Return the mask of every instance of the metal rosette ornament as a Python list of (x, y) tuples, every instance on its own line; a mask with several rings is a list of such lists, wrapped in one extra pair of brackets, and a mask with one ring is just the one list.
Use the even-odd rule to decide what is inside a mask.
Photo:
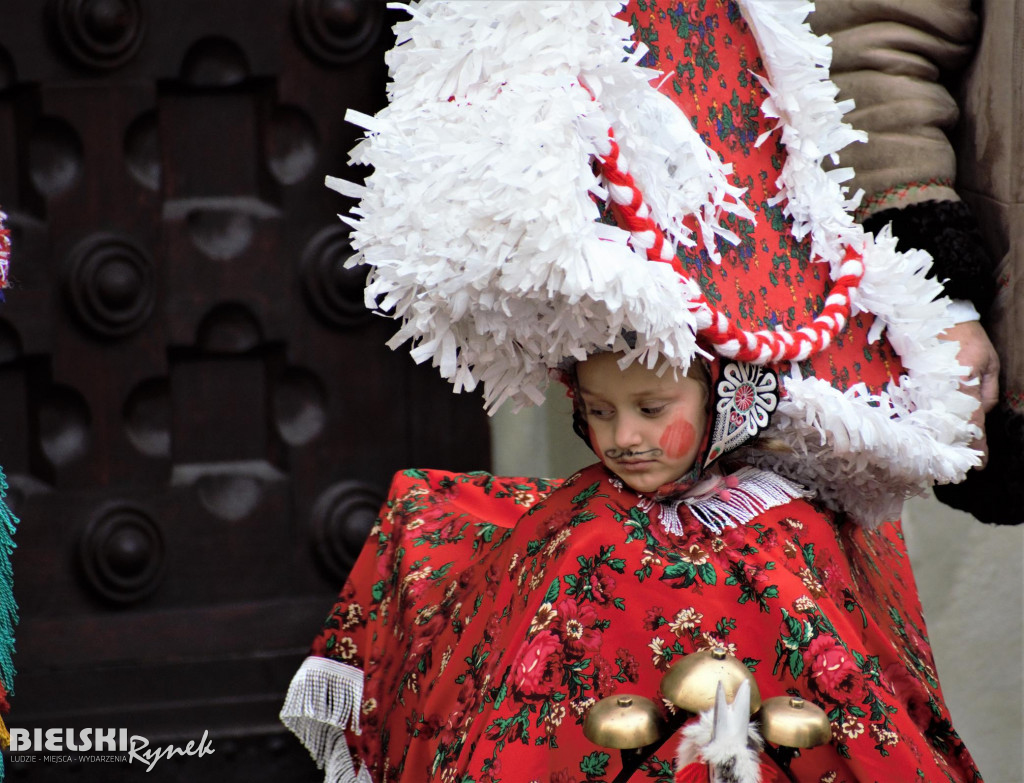
[(709, 465), (720, 456), (736, 449), (755, 438), (769, 426), (771, 414), (777, 409), (779, 400), (779, 386), (777, 377), (770, 369), (746, 363), (726, 362), (714, 387), (715, 400), (714, 405), (715, 416), (707, 455), (704, 464)]
[[(421, 0), (395, 29), (399, 44), (390, 54), (390, 105), (373, 117), (350, 111), (348, 119), (367, 130), (351, 159), (374, 169), (362, 186), (329, 177), (329, 185), (360, 202), (344, 219), (352, 228), (353, 265), (367, 264), (366, 305), (401, 321), (391, 347), (409, 342), (416, 362), (431, 361), (458, 391), (482, 385), (486, 406), (540, 403), (551, 372), (567, 359), (611, 349), (653, 368), (662, 360), (683, 371), (702, 353), (759, 367), (778, 376), (779, 400), (767, 430), (743, 447), (744, 459), (813, 488), (824, 502), (870, 525), (898, 516), (903, 500), (938, 482), (959, 481), (977, 461), (969, 417), (977, 403), (960, 392), (956, 345), (938, 339), (951, 324), (939, 283), (928, 279), (928, 254), (897, 252), (891, 236), (867, 236), (849, 214), (856, 205), (842, 187), (850, 170), (823, 171), (822, 162), (863, 137), (847, 125), (828, 74), (829, 43), (810, 32), (803, 0), (740, 0), (741, 17), (691, 2), (662, 18), (640, 10), (637, 0), (567, 3), (560, 0)], [(740, 437), (738, 424), (720, 437)], [(757, 420), (732, 409), (747, 425)]]

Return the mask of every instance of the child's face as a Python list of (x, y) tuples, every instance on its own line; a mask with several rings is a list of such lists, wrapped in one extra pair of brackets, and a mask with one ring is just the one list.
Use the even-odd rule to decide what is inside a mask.
[(636, 362), (623, 371), (617, 366), (622, 354), (603, 353), (594, 355), (577, 365), (577, 375), (591, 443), (605, 465), (636, 491), (650, 493), (684, 475), (693, 466), (706, 424), (706, 386), (702, 381), (683, 376), (675, 377), (670, 369), (661, 376)]

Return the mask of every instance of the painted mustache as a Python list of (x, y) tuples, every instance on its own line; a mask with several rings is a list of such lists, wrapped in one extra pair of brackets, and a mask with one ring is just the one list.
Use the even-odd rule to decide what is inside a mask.
[(607, 458), (615, 460), (642, 457), (654, 458), (662, 456), (663, 452), (661, 448), (655, 448), (642, 451), (636, 451), (629, 449), (622, 449), (613, 448), (605, 450), (604, 454)]

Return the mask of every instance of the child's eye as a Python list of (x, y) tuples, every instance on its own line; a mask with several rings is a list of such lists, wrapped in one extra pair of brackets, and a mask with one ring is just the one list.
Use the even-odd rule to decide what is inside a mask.
[(608, 418), (612, 415), (612, 411), (609, 409), (604, 409), (592, 407), (587, 408), (587, 415), (600, 419)]
[(667, 406), (663, 404), (662, 405), (646, 406), (642, 406), (640, 410), (644, 415), (653, 417), (661, 414)]

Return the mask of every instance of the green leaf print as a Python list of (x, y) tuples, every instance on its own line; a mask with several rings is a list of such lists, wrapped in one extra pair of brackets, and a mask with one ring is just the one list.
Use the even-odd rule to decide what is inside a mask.
[(547, 603), (554, 603), (560, 593), (561, 585), (561, 581), (559, 577), (556, 577), (550, 585), (545, 595), (544, 601)]
[(581, 771), (589, 777), (599, 777), (605, 774), (610, 755), (600, 751), (595, 751), (583, 758), (580, 764)]
[(793, 677), (798, 679), (804, 669), (804, 663), (802, 655), (799, 651), (791, 651), (788, 657), (788, 667)]
[(597, 518), (597, 514), (590, 511), (583, 511), (573, 516), (570, 522), (571, 527), (576, 527), (593, 519)]
[(579, 505), (584, 503), (596, 495), (600, 486), (600, 482), (595, 482), (571, 499), (571, 503), (574, 505)]
[(684, 579), (683, 586), (688, 586), (695, 581), (697, 571), (695, 566), (691, 563), (683, 561), (682, 562), (674, 563), (665, 568), (661, 580), (667, 580), (680, 578)]
[(502, 683), (496, 694), (494, 698), (494, 706), (495, 710), (501, 705), (507, 695), (508, 691), (507, 683)]
[(380, 580), (372, 586), (371, 590), (374, 601), (379, 603), (383, 599), (385, 588), (384, 580)]

